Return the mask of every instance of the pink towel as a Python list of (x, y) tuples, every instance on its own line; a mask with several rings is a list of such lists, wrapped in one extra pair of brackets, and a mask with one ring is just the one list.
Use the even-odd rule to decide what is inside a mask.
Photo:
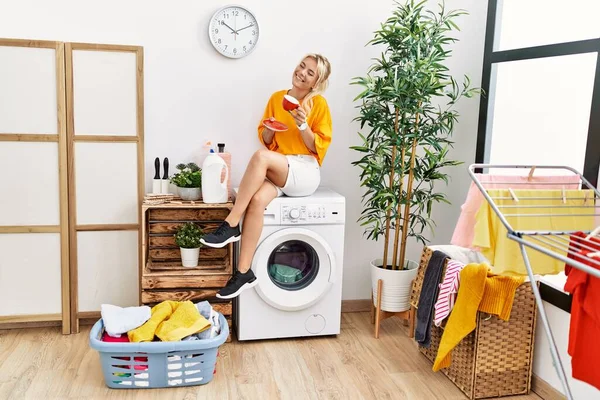
[[(507, 176), (484, 174), (475, 174), (485, 189), (504, 189), (509, 188), (510, 184), (495, 182), (528, 182), (525, 184), (514, 184), (513, 190), (524, 189), (561, 189), (564, 183), (566, 191), (580, 188), (575, 184), (579, 183), (579, 176), (575, 175), (561, 176), (533, 176), (530, 180), (527, 175)], [(478, 210), (485, 200), (482, 194), (473, 181), (471, 183), (465, 203), (461, 207), (461, 213), (459, 217), (451, 240), (451, 244), (477, 250), (472, 244), (474, 237), (475, 217)], [(557, 182), (556, 185), (543, 184), (549, 182)]]

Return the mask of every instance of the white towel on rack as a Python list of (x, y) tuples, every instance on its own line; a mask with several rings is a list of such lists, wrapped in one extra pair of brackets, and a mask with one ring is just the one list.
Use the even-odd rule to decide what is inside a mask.
[(131, 307), (124, 308), (108, 304), (101, 304), (101, 314), (103, 321), (105, 330), (109, 336), (116, 337), (120, 337), (121, 335), (142, 325), (151, 318), (151, 310), (149, 306)]

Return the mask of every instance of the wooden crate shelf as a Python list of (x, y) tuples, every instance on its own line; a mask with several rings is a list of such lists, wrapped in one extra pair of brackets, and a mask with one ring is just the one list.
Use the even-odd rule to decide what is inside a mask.
[(207, 299), (215, 309), (223, 314), (231, 328), (232, 302), (219, 299), (215, 297), (218, 290), (223, 287), (232, 276), (234, 263), (234, 245), (230, 244), (220, 249), (201, 247), (198, 267), (193, 268), (183, 267), (181, 263), (180, 251), (174, 240), (174, 235), (178, 227), (188, 221), (196, 222), (205, 232), (211, 232), (223, 221), (233, 206), (232, 201), (222, 204), (206, 204), (199, 202), (182, 201), (182, 202), (142, 206), (142, 234), (140, 282), (140, 303), (152, 306), (166, 300), (183, 301), (189, 300), (195, 303)]

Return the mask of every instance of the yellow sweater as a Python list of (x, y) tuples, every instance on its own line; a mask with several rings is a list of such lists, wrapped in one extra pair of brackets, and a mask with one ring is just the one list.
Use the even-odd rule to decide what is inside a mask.
[[(321, 166), (331, 141), (332, 135), (332, 123), (329, 108), (326, 101), (322, 96), (318, 95), (313, 98), (313, 105), (311, 110), (307, 117), (307, 123), (315, 136), (315, 145), (317, 152), (316, 154), (310, 151), (306, 146), (291, 114), (283, 109), (282, 102), (287, 90), (281, 90), (273, 94), (270, 98), (265, 109), (264, 114), (258, 125), (258, 133), (259, 139), (269, 150), (276, 151), (285, 155), (314, 155)], [(262, 121), (272, 117), (288, 126), (289, 130), (281, 132), (275, 132), (273, 140), (269, 145), (265, 144), (262, 136), (262, 132), (264, 128)]]
[(515, 292), (517, 288), (525, 279), (521, 276), (500, 276), (489, 273), (487, 264), (467, 264), (460, 273), (460, 285), (456, 302), (443, 333), (433, 367), (434, 372), (451, 365), (451, 350), (476, 327), (477, 310), (498, 316), (505, 321), (509, 320)]

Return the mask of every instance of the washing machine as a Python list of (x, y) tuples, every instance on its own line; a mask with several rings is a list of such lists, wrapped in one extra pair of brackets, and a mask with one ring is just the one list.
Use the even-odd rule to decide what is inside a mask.
[(253, 260), (251, 268), (258, 279), (257, 285), (242, 292), (235, 301), (237, 338), (242, 341), (247, 340), (328, 335), (337, 335), (340, 331), (343, 265), (345, 211), (345, 197), (327, 188), (320, 188), (313, 195), (299, 198), (285, 197), (275, 198), (264, 211), (264, 227)]

